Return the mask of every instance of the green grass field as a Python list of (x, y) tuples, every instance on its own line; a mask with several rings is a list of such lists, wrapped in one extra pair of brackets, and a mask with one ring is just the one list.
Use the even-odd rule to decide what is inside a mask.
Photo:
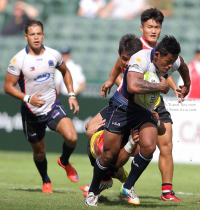
[[(41, 179), (37, 171), (32, 158), (32, 153), (24, 152), (10, 152), (0, 151), (0, 210), (64, 210), (87, 209), (93, 208), (115, 210), (128, 209), (132, 208), (142, 210), (152, 209), (187, 210), (200, 209), (200, 205), (195, 202), (200, 199), (200, 166), (194, 165), (175, 165), (173, 188), (179, 198), (184, 202), (180, 203), (159, 201), (159, 199), (161, 192), (161, 177), (156, 163), (151, 163), (147, 169), (137, 182), (135, 186), (136, 191), (141, 203), (139, 206), (133, 206), (128, 204), (125, 198), (120, 196), (119, 191), (121, 184), (118, 180), (115, 180), (112, 188), (108, 190), (103, 191), (99, 198), (99, 207), (89, 207), (84, 205), (85, 200), (82, 195), (82, 191), (80, 191), (80, 187), (85, 184), (90, 184), (92, 177), (92, 168), (86, 155), (72, 155), (71, 161), (78, 172), (80, 180), (78, 183), (71, 183), (66, 177), (64, 169), (57, 165), (57, 158), (60, 154), (52, 153), (47, 153), (48, 165), (48, 173), (52, 181), (54, 193), (52, 194), (41, 194), (42, 183)], [(130, 168), (130, 162), (128, 162), (125, 167), (128, 171)]]

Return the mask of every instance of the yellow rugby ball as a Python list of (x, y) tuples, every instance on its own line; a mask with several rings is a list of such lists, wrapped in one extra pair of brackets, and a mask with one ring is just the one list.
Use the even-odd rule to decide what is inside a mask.
[[(153, 105), (157, 102), (158, 98), (159, 100), (160, 92), (155, 92), (153, 93), (143, 94), (139, 94), (139, 97), (142, 103), (146, 105)], [(144, 74), (144, 80), (145, 80), (152, 83), (160, 83), (160, 81), (158, 77), (155, 73), (151, 72), (147, 72), (149, 73)]]

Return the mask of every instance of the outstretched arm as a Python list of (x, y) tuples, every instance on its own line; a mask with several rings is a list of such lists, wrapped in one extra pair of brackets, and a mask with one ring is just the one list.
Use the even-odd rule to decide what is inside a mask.
[(102, 97), (106, 97), (108, 92), (108, 94), (109, 94), (112, 87), (115, 83), (116, 81), (116, 85), (119, 86), (121, 82), (122, 77), (120, 76), (119, 76), (122, 71), (120, 65), (120, 58), (119, 56), (115, 64), (110, 73), (110, 77), (102, 86), (101, 91), (101, 95)]
[(179, 94), (178, 95), (179, 98), (181, 98), (181, 100), (184, 100), (185, 96), (187, 96), (189, 92), (190, 88), (191, 81), (190, 80), (189, 70), (187, 65), (184, 61), (182, 57), (180, 55), (181, 63), (181, 64), (178, 70), (179, 73), (183, 80), (184, 84), (184, 85), (179, 87), (181, 88), (176, 90)]

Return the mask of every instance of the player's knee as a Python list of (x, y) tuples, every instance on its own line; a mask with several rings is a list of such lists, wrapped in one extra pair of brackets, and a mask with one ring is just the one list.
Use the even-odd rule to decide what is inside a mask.
[(66, 142), (67, 142), (67, 144), (71, 145), (75, 145), (77, 142), (77, 136), (76, 132), (72, 131), (68, 131), (64, 137)]
[(143, 152), (144, 153), (148, 155), (152, 155), (156, 149), (156, 144), (150, 144), (146, 145), (146, 146), (141, 148), (141, 149)]
[(115, 151), (110, 150), (108, 151), (104, 151), (104, 155), (103, 156), (104, 162), (111, 164), (109, 163), (113, 162), (114, 159), (118, 156), (119, 152), (120, 151), (116, 149)]
[(161, 155), (172, 155), (172, 143), (170, 143), (160, 146), (160, 151)]
[(44, 151), (40, 151), (38, 152), (34, 152), (34, 157), (38, 160), (42, 160), (45, 156), (46, 155)]

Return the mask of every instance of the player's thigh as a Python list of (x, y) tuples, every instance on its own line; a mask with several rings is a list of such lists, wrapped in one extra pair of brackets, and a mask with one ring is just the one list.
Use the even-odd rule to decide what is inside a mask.
[(103, 151), (104, 153), (109, 152), (110, 152), (114, 155), (118, 154), (120, 150), (121, 146), (121, 142), (122, 142), (123, 135), (119, 135), (119, 134), (108, 132), (110, 131), (105, 130), (104, 133), (104, 147)]
[(157, 143), (157, 145), (161, 152), (171, 152), (172, 150), (172, 125), (169, 121), (168, 123), (164, 123), (165, 127), (166, 127), (166, 131), (164, 135), (158, 136)]
[(62, 118), (59, 122), (56, 127), (56, 131), (61, 134), (64, 138), (70, 140), (75, 140), (73, 141), (77, 140), (77, 134), (75, 130), (74, 126), (71, 119), (67, 117), (66, 118)]
[(156, 146), (157, 136), (158, 136), (157, 132), (157, 128), (156, 125), (149, 122), (148, 122), (144, 124), (140, 127), (139, 138), (139, 144), (141, 149), (144, 149), (155, 150)]

